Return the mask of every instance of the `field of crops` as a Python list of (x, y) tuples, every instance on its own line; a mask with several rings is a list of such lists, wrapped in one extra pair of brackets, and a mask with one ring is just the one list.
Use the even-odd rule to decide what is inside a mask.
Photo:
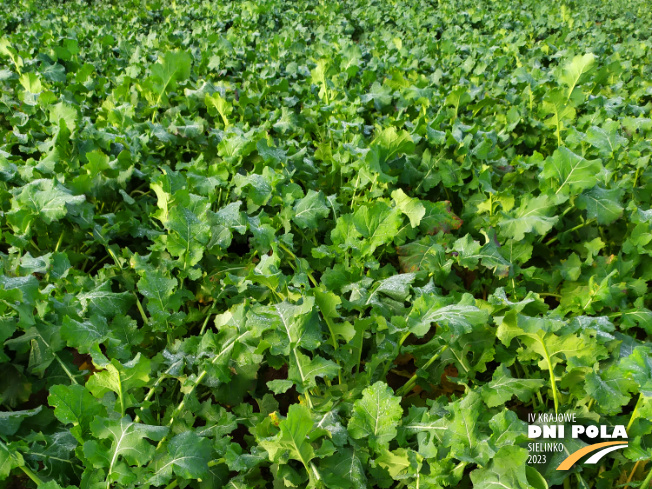
[[(603, 489), (652, 487), (652, 43), (652, 5), (646, 0), (473, 1), (443, 0), (80, 1), (8, 0), (0, 18), (0, 489), (224, 488)], [(614, 439), (622, 444), (594, 464), (582, 458), (565, 471), (557, 467), (578, 449)], [(557, 414), (575, 419), (557, 439), (536, 438), (534, 432)], [(601, 427), (598, 437), (588, 436), (590, 426)], [(573, 438), (571, 424), (587, 432)]]

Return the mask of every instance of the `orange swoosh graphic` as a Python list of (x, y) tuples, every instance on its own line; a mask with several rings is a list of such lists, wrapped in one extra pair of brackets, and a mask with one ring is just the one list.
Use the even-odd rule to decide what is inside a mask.
[(613, 442), (604, 442), (591, 445), (582, 448), (571, 454), (558, 466), (556, 470), (567, 470), (571, 468), (578, 460), (587, 454), (605, 447), (620, 444), (626, 444), (626, 441), (615, 441)]

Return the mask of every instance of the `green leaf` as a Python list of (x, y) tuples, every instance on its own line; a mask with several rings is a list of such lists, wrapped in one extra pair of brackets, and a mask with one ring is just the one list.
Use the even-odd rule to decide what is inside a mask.
[(132, 389), (145, 386), (149, 379), (149, 375), (151, 368), (151, 364), (150, 360), (139, 353), (133, 360), (125, 364), (123, 364), (114, 359), (109, 363), (104, 366), (104, 370), (95, 373), (86, 383), (86, 387), (95, 397), (100, 398), (107, 392), (112, 391), (118, 395), (118, 407), (120, 413), (124, 413), (127, 408), (135, 404), (135, 401), (129, 392)]
[(619, 135), (618, 131), (620, 127), (620, 123), (615, 121), (606, 121), (602, 128), (595, 126), (591, 126), (587, 131), (585, 140), (598, 149), (601, 154), (606, 157), (612, 156), (615, 152), (618, 149), (629, 141), (624, 137)]
[(623, 311), (621, 316), (623, 329), (626, 329), (637, 326), (645, 330), (649, 336), (652, 334), (652, 311), (641, 307), (639, 307), (634, 309)]
[(290, 365), (288, 373), (288, 379), (294, 381), (297, 385), (298, 392), (302, 393), (309, 389), (316, 387), (317, 383), (316, 379), (319, 378), (331, 379), (337, 376), (339, 369), (337, 364), (318, 355), (316, 355), (311, 359), (296, 349), (290, 361)]
[(425, 208), (419, 201), (419, 199), (408, 197), (401, 189), (394, 191), (391, 195), (393, 200), (400, 211), (409, 218), (411, 227), (414, 228), (419, 225), (426, 212)]
[(501, 448), (486, 468), (480, 468), (473, 471), (470, 476), (474, 489), (536, 489), (528, 481), (526, 473), (526, 462), (529, 456), (528, 451), (523, 448), (512, 446), (506, 446)]
[(42, 405), (34, 409), (17, 411), (4, 412), (0, 412), (0, 435), (8, 436), (13, 435), (17, 432), (23, 420), (38, 414), (42, 409)]
[(652, 398), (652, 351), (648, 348), (642, 347), (636, 347), (630, 355), (622, 359), (620, 366), (625, 374), (636, 382), (640, 393), (647, 397)]
[(215, 116), (219, 114), (224, 124), (225, 128), (229, 126), (229, 122), (228, 117), (231, 113), (233, 109), (232, 103), (230, 103), (219, 94), (219, 92), (216, 92), (211, 95), (206, 93), (204, 100), (210, 115)]
[(428, 295), (422, 295), (415, 300), (411, 309), (406, 319), (409, 330), (418, 337), (425, 335), (430, 329), (432, 323), (436, 323), (447, 328), (456, 335), (471, 332), (476, 327), (486, 323), (487, 317), (487, 313), (470, 304), (469, 297), (466, 298), (458, 304), (445, 305), (440, 297)]
[(398, 274), (387, 278), (379, 282), (375, 292), (373, 293), (382, 293), (390, 297), (396, 301), (403, 301), (407, 299), (410, 293), (411, 284), (416, 280), (416, 275), (412, 273), (406, 273), (404, 274)]
[(80, 353), (89, 353), (90, 349), (96, 345), (105, 341), (109, 335), (109, 329), (105, 319), (94, 315), (91, 319), (80, 322), (68, 317), (64, 317), (61, 329), (61, 338), (70, 346), (77, 348)]
[(106, 439), (110, 440), (110, 447), (95, 440), (86, 441), (82, 450), (95, 467), (108, 469), (107, 479), (112, 479), (113, 470), (121, 459), (130, 465), (143, 466), (150, 461), (155, 452), (155, 447), (145, 439), (159, 441), (168, 433), (169, 428), (162, 426), (155, 426), (137, 423), (133, 422), (128, 415), (120, 419), (109, 419), (98, 417), (93, 420), (90, 425), (93, 434), (100, 440)]
[(425, 236), (420, 240), (400, 246), (397, 249), (402, 272), (416, 272), (420, 270), (433, 274), (440, 279), (447, 277), (451, 270), (452, 260), (447, 259), (444, 248), (438, 242), (437, 238), (432, 236)]
[(67, 424), (80, 425), (85, 428), (88, 428), (89, 423), (98, 416), (102, 416), (105, 410), (104, 406), (95, 399), (86, 388), (80, 385), (55, 385), (50, 389), (50, 393), (48, 399), (49, 404), (54, 407), (54, 414), (62, 423)]
[(148, 299), (145, 305), (155, 321), (165, 321), (169, 316), (169, 309), (174, 309), (178, 308), (180, 304), (180, 300), (173, 296), (178, 283), (176, 279), (166, 277), (160, 270), (153, 268), (147, 268), (142, 272), (141, 277), (137, 284), (138, 289), (142, 295)]
[(445, 100), (446, 104), (454, 107), (457, 115), (460, 108), (469, 103), (472, 99), (465, 87), (459, 87), (449, 92)]
[(526, 234), (531, 233), (535, 233), (539, 235), (545, 235), (550, 231), (559, 218), (558, 216), (550, 216), (557, 206), (557, 200), (546, 195), (542, 195), (534, 198), (524, 198), (521, 203), (517, 211), (509, 215), (507, 215), (498, 223), (501, 228), (501, 234), (509, 238), (512, 238), (518, 241), (523, 240)]
[[(425, 193), (437, 186), (441, 181), (441, 176), (438, 171), (440, 158), (435, 159), (428, 148), (423, 153), (420, 163), (416, 167), (414, 177), (409, 178), (407, 172), (401, 177), (407, 179), (410, 184), (419, 181), (415, 189), (415, 193), (422, 189)], [(445, 141), (445, 133), (440, 131), (434, 130), (428, 126), (427, 131), (428, 140), (437, 145), (442, 145)], [(405, 181), (402, 178), (401, 182)]]
[(197, 264), (201, 260), (206, 245), (210, 238), (210, 228), (204, 220), (204, 211), (199, 215), (195, 214), (192, 210), (182, 206), (173, 206), (169, 212), (169, 218), (165, 224), (166, 228), (170, 231), (167, 238), (167, 248), (171, 255), (183, 258), (184, 268), (188, 268)]
[(383, 202), (377, 200), (377, 202), (359, 207), (353, 215), (353, 225), (366, 241), (365, 254), (370, 254), (374, 252), (376, 248), (384, 244), (390, 243), (396, 235), (402, 222), (402, 220), (396, 208), (391, 208)]
[(302, 229), (311, 228), (316, 228), (320, 219), (327, 217), (330, 211), (326, 204), (322, 191), (316, 192), (310, 189), (305, 197), (297, 201), (293, 208), (294, 214), (292, 218), (295, 223)]
[(276, 394), (282, 394), (286, 392), (296, 384), (292, 380), (280, 379), (274, 379), (276, 380), (268, 381), (266, 384), (271, 391)]
[(504, 276), (508, 275), (511, 269), (511, 264), (499, 253), (498, 246), (492, 239), (487, 239), (486, 245), (481, 246), (478, 241), (474, 241), (469, 234), (455, 241), (453, 248), (458, 254), (457, 259), (459, 264), (471, 270), (476, 270), (478, 261), (486, 268), (493, 269), (498, 276)]
[(125, 314), (133, 302), (133, 295), (128, 292), (116, 293), (112, 292), (110, 281), (105, 281), (88, 292), (80, 293), (77, 297), (82, 306), (82, 313), (88, 311), (91, 315), (96, 314), (106, 317), (107, 319), (121, 314)]
[(342, 303), (341, 299), (335, 294), (323, 287), (314, 289), (315, 301), (321, 312), (324, 317), (332, 319), (341, 317), (337, 310), (338, 306)]
[(599, 186), (597, 186), (592, 189), (581, 194), (577, 200), (577, 206), (579, 209), (586, 210), (589, 219), (596, 219), (599, 224), (603, 225), (610, 224), (621, 217), (623, 212), (623, 208), (619, 200), (620, 193), (618, 189), (604, 189)]
[(414, 148), (414, 143), (410, 134), (406, 131), (397, 131), (395, 127), (391, 126), (380, 130), (370, 145), (381, 148), (380, 155), (380, 161), (381, 163), (389, 161), (399, 154), (412, 152)]
[(414, 451), (403, 448), (399, 448), (392, 451), (386, 450), (382, 452), (380, 456), (376, 458), (375, 462), (381, 467), (387, 470), (390, 476), (395, 480), (405, 479), (409, 477), (419, 477), (419, 471), (421, 468), (421, 456)]
[(216, 245), (223, 249), (227, 249), (231, 245), (234, 231), (242, 235), (247, 231), (247, 221), (240, 209), (242, 202), (237, 201), (227, 205), (215, 213), (208, 213), (210, 224), (211, 222), (211, 236), (206, 248), (209, 249)]
[(0, 480), (6, 479), (14, 468), (24, 466), (25, 462), (21, 454), (6, 445), (0, 439)]
[(492, 431), (491, 442), (496, 448), (515, 445), (523, 442), (528, 441), (527, 432), (527, 424), (519, 419), (516, 413), (506, 408), (501, 411), (490, 419), (488, 424)]
[(63, 102), (58, 103), (58, 104), (51, 106), (49, 114), (49, 121), (57, 126), (59, 126), (62, 121), (71, 133), (77, 128), (78, 111), (73, 107)]
[(451, 404), (450, 409), (452, 415), (443, 438), (443, 444), (451, 449), (451, 455), (459, 460), (471, 463), (476, 463), (484, 466), (494, 456), (495, 452), (487, 443), (488, 436), (480, 431), (480, 415), (483, 411), (481, 395), (471, 391), (461, 399)]
[(581, 156), (574, 153), (565, 146), (556, 150), (544, 163), (543, 170), (541, 174), (542, 178), (551, 179), (555, 182), (553, 189), (556, 194), (568, 195), (577, 194), (583, 190), (594, 187), (598, 181), (598, 175), (602, 169), (602, 165), (600, 160), (588, 160)]
[(402, 417), (402, 410), (400, 406), (400, 398), (394, 396), (392, 390), (383, 382), (379, 381), (364, 390), (361, 398), (354, 403), (352, 416), (348, 424), (348, 430), (351, 437), (355, 439), (365, 438), (374, 451), (379, 452), (388, 448), (390, 442), (396, 437), (397, 431), (396, 427)]
[(49, 325), (42, 324), (39, 324), (26, 330), (23, 335), (5, 342), (6, 346), (19, 348), (23, 345), (30, 350), (28, 367), (31, 372), (39, 374), (45, 371), (52, 363), (56, 357), (56, 352), (62, 349), (64, 344), (60, 336), (60, 329)]
[(621, 408), (630, 401), (631, 397), (629, 392), (634, 390), (636, 384), (624, 376), (621, 369), (612, 367), (603, 372), (592, 371), (586, 375), (585, 390), (596, 402), (602, 412), (609, 415), (613, 415), (620, 412)]
[(176, 88), (178, 82), (187, 80), (190, 75), (192, 61), (192, 57), (189, 53), (172, 51), (173, 52), (167, 52), (160, 56), (158, 62), (151, 66), (151, 72), (154, 79), (154, 91), (158, 95), (157, 104), (163, 100), (167, 100), (167, 95)]
[(273, 440), (262, 440), (261, 445), (269, 453), (270, 459), (275, 462), (285, 462), (289, 459), (297, 460), (301, 462), (309, 473), (312, 472), (309, 464), (315, 454), (308, 438), (309, 433), (312, 431), (314, 423), (310, 415), (310, 411), (306, 406), (298, 404), (294, 404), (289, 407), (287, 418), (279, 423), (280, 432)]
[(595, 63), (595, 57), (592, 53), (588, 53), (581, 56), (575, 56), (569, 63), (564, 66), (563, 73), (560, 77), (560, 81), (569, 87), (569, 95), (581, 80), (583, 75), (591, 71)]
[(426, 211), (419, 224), (419, 228), (422, 233), (431, 234), (436, 234), (440, 232), (447, 233), (460, 228), (464, 222), (456, 215), (452, 211), (451, 205), (449, 201), (436, 202), (432, 202), (424, 200), (420, 202), (425, 208)]
[(194, 431), (186, 431), (174, 436), (167, 444), (167, 454), (157, 459), (151, 464), (151, 468), (155, 471), (154, 475), (149, 479), (148, 483), (156, 485), (167, 484), (174, 475), (187, 479), (204, 479), (208, 474), (209, 469), (208, 463), (211, 459), (211, 445), (208, 439), (198, 436)]
[(575, 120), (576, 112), (574, 108), (569, 104), (567, 95), (560, 89), (555, 89), (548, 92), (543, 99), (543, 105), (542, 103), (543, 112), (548, 118), (544, 120), (545, 124), (556, 129), (558, 146), (562, 145), (561, 132), (565, 127), (565, 123), (569, 124)]
[(552, 368), (564, 358), (568, 361), (571, 359), (576, 360), (582, 364), (592, 364), (601, 351), (594, 341), (587, 337), (573, 333), (561, 334), (556, 334), (566, 323), (557, 319), (552, 319), (533, 317), (529, 317), (510, 311), (502, 319), (495, 335), (507, 346), (513, 338), (520, 337), (529, 350), (535, 353), (542, 359), (539, 363), (540, 369), (547, 369), (552, 366)]
[(7, 219), (17, 228), (24, 232), (24, 219), (30, 219), (24, 214), (40, 217), (47, 225), (59, 220), (67, 215), (70, 206), (84, 202), (85, 196), (73, 196), (70, 191), (57, 182), (43, 179), (35, 180), (19, 189), (12, 200), (12, 208)]
[(542, 379), (520, 379), (512, 377), (508, 368), (502, 365), (494, 372), (491, 383), (490, 381), (482, 387), (481, 394), (484, 401), (488, 407), (496, 407), (504, 404), (514, 396), (524, 403), (529, 401), (532, 396), (542, 388), (545, 383)]
[(448, 422), (443, 416), (447, 411), (442, 411), (436, 403), (430, 411), (423, 407), (411, 406), (408, 415), (403, 418), (402, 424), (399, 428), (399, 434), (398, 439), (400, 445), (405, 445), (403, 440), (412, 436), (416, 436), (418, 443), (418, 451), (424, 457), (431, 459), (437, 456), (438, 448), (443, 442), (443, 437), (447, 429)]
[(363, 464), (357, 454), (355, 449), (347, 448), (343, 448), (333, 455), (321, 460), (319, 467), (325, 484), (334, 489), (356, 489), (360, 487), (366, 487), (367, 481)]
[(306, 297), (301, 305), (294, 305), (286, 301), (270, 306), (260, 306), (254, 309), (247, 317), (247, 329), (253, 329), (268, 330), (272, 344), (271, 350), (273, 354), (289, 355), (294, 348), (300, 347), (312, 350), (319, 346), (321, 336), (317, 319), (314, 313), (314, 297)]
[(139, 328), (137, 322), (128, 316), (122, 315), (115, 317), (109, 325), (110, 331), (110, 339), (105, 343), (107, 350), (107, 357), (114, 358), (124, 361), (133, 357), (132, 349), (138, 347), (143, 341), (145, 337), (145, 328)]

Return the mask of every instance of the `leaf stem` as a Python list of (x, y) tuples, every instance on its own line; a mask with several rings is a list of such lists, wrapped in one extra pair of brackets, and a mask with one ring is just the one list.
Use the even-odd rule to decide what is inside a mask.
[(145, 325), (149, 325), (149, 321), (142, 305), (135, 291), (134, 290), (133, 294), (136, 300), (137, 307), (139, 311)]
[[(39, 486), (45, 483), (28, 467), (24, 465), (18, 465), (18, 469), (19, 468), (38, 486)], [(10, 451), (8, 446), (0, 439), (0, 447), (8, 453), (10, 458), (16, 460), (14, 454)]]
[(630, 428), (635, 420), (638, 416), (638, 410), (643, 398), (643, 393), (639, 394), (639, 397), (635, 406), (626, 429), (628, 433), (630, 429)]
[[(565, 232), (572, 232), (577, 230), (594, 222), (596, 220), (594, 219), (590, 219), (574, 227), (567, 231)], [(557, 235), (546, 242), (546, 246), (558, 240), (559, 236), (560, 235)]]
[[(286, 246), (281, 242), (279, 240), (278, 244), (281, 248), (293, 258), (297, 264), (297, 265), (301, 265), (300, 264), (298, 257)], [(318, 284), (311, 272), (307, 271), (306, 273), (313, 286), (317, 287)]]
[(642, 488), (640, 489), (650, 489), (651, 486), (652, 488), (652, 468), (648, 473), (647, 477), (645, 479), (640, 487)]
[(214, 300), (213, 304), (208, 312), (201, 329), (199, 335), (199, 336), (203, 336), (205, 332), (208, 322), (216, 306), (216, 302)]
[(551, 380), (551, 386), (552, 388), (554, 405), (556, 414), (558, 413), (559, 403), (558, 395), (556, 386), (556, 382), (553, 368), (549, 354), (545, 344), (543, 340), (539, 337), (539, 341), (541, 344), (543, 349), (544, 355), (547, 361)]
[(56, 244), (54, 252), (58, 252), (58, 250), (62, 242), (63, 236), (64, 236), (64, 232), (62, 231), (58, 240)]
[(623, 489), (628, 489), (630, 483), (637, 469), (641, 462), (641, 460), (640, 460), (638, 461), (637, 461), (633, 468), (628, 477), (625, 485)]
[(310, 461), (310, 467), (315, 475), (315, 476), (317, 480), (321, 480), (321, 477), (318, 471), (316, 466), (315, 466), (314, 462)]
[(358, 172), (355, 183), (353, 188), (354, 188), (353, 194), (350, 205), (350, 209), (353, 210), (353, 207), (357, 191), (357, 187), (359, 182), (359, 174)]
[[(296, 346), (292, 349), (293, 355), (294, 353), (295, 360), (297, 363), (297, 368), (302, 381), (304, 380), (303, 372), (302, 371), (300, 361), (297, 352), (297, 350)], [(304, 393), (305, 398), (309, 408), (313, 410), (313, 404), (309, 393), (309, 389), (306, 389)]]
[(106, 254), (104, 257), (99, 260), (91, 267), (87, 273), (89, 274), (89, 275), (99, 267), (107, 258)]
[[(364, 343), (364, 331), (362, 331), (360, 335), (359, 347), (357, 353), (357, 364), (356, 373), (359, 374), (360, 372), (361, 359), (362, 355), (362, 351)], [(361, 319), (362, 313), (363, 312), (360, 312), (358, 318)], [(359, 345), (354, 345), (354, 349), (357, 346)]]
[[(187, 393), (185, 393), (181, 401), (173, 412), (166, 426), (171, 426), (175, 419), (184, 408), (186, 398), (192, 394), (200, 384), (208, 372), (207, 369), (203, 369), (199, 374), (194, 384)], [(216, 363), (218, 359), (220, 359), (222, 355), (231, 350), (234, 344), (250, 332), (246, 331), (235, 338), (223, 348), (223, 350), (213, 358), (210, 363), (212, 365)], [(156, 448), (159, 449), (168, 436), (166, 435), (159, 442)]]
[(537, 293), (539, 296), (548, 297), (554, 297), (560, 299), (562, 296), (558, 294), (552, 293), (537, 292)]
[(78, 384), (78, 382), (61, 359), (55, 352), (54, 356), (57, 361), (70, 379), (73, 384)]
[[(144, 403), (150, 400), (154, 393), (156, 389), (172, 370), (181, 361), (177, 361), (171, 365), (168, 369), (159, 376), (156, 381), (153, 385), (149, 390), (144, 399), (143, 402)], [(134, 422), (137, 423), (140, 421), (140, 415), (136, 415)], [(141, 406), (140, 410), (142, 411), (144, 408)]]
[[(56, 352), (53, 352), (53, 355), (64, 371), (70, 379), (73, 384), (78, 384), (77, 381), (69, 370)], [(43, 323), (51, 327), (56, 328), (52, 323), (44, 319), (40, 319)], [(48, 348), (51, 348), (50, 344), (41, 336), (41, 339)]]
[[(417, 380), (417, 374), (415, 373), (395, 394), (399, 396), (403, 396), (412, 390)], [(449, 345), (444, 345), (441, 349), (428, 360), (420, 369), (423, 370), (427, 369), (432, 363), (440, 357), (442, 353), (446, 351), (449, 347)]]
[(32, 470), (25, 466), (19, 466), (22, 471), (38, 486), (40, 486), (44, 484), (44, 483)]
[[(331, 318), (327, 317), (322, 310), (322, 316), (328, 328), (330, 335), (331, 342), (335, 351), (338, 351), (339, 345), (335, 337), (334, 329), (334, 325)], [(338, 358), (337, 363), (338, 367), (340, 367), (338, 370), (338, 380), (340, 384), (342, 384), (342, 380), (341, 367)]]
[[(395, 351), (395, 355), (396, 357), (400, 353), (400, 349), (405, 340), (408, 338), (411, 333), (412, 332), (408, 331), (401, 337), (396, 347)], [(390, 370), (394, 360), (392, 359), (387, 362), (387, 364), (384, 369), (382, 377), (385, 378)]]
[(287, 253), (295, 260), (297, 259), (296, 255), (286, 246), (283, 243), (279, 241), (278, 243), (281, 248)]
[[(149, 321), (146, 315), (141, 302), (138, 296), (134, 290), (132, 292), (136, 300), (137, 306), (142, 318), (145, 325), (147, 326), (149, 325)], [(108, 246), (106, 246), (106, 250), (120, 270), (124, 269), (123, 268), (113, 250)]]
[(312, 241), (315, 246), (318, 244), (315, 237), (313, 235), (312, 239), (309, 239), (303, 231), (297, 226), (295, 226), (295, 228), (304, 239), (305, 240), (308, 242)]

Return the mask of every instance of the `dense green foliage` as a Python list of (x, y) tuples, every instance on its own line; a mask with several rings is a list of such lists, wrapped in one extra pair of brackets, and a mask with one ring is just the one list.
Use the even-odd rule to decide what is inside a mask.
[[(652, 166), (652, 10), (647, 1), (354, 1), (271, 0), (238, 2), (188, 1), (69, 2), (20, 0), (3, 3), (0, 20), (0, 362), (0, 487), (165, 488), (374, 487), (513, 489), (639, 487), (649, 483), (652, 452)], [(591, 440), (566, 440), (566, 452), (549, 454), (546, 464), (527, 464), (527, 413), (575, 413), (582, 423), (627, 425), (630, 447), (612, 453), (596, 465), (576, 465), (569, 473), (554, 470), (562, 459)]]

